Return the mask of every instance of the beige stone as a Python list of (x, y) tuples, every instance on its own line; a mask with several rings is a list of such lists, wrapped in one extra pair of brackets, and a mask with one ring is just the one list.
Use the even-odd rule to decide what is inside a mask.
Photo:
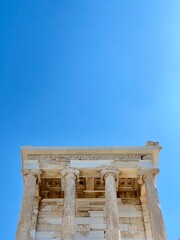
[(105, 214), (106, 220), (106, 234), (107, 240), (119, 240), (121, 239), (121, 235), (119, 226), (119, 222), (118, 209), (116, 191), (116, 185), (115, 178), (118, 178), (119, 172), (118, 170), (104, 169), (102, 170), (101, 171), (101, 175), (103, 179), (104, 177), (105, 183), (105, 194), (106, 204), (105, 208), (106, 216)]
[(26, 240), (31, 240), (34, 238), (33, 234), (31, 235), (32, 226), (32, 222), (33, 208), (34, 200), (36, 189), (36, 183), (41, 173), (41, 171), (37, 170), (24, 170), (23, 173), (25, 177), (25, 186), (23, 199), (21, 211), (19, 221), (17, 230), (16, 235), (16, 240), (23, 240), (28, 239)]
[(159, 202), (158, 197), (157, 191), (154, 179), (152, 175), (150, 175), (146, 177), (145, 182), (146, 192), (147, 196), (147, 200), (149, 212), (151, 227), (153, 239), (164, 240), (166, 240), (166, 235), (165, 228), (163, 220)]
[[(21, 212), (16, 239), (19, 240), (80, 240), (86, 239), (93, 240), (120, 240), (158, 240), (165, 239), (162, 215), (159, 208), (159, 202), (155, 185), (155, 181), (158, 171), (158, 154), (161, 148), (157, 142), (148, 142), (147, 146), (141, 147), (82, 147), (23, 147), (21, 151), (22, 155), (23, 170), (27, 169), (24, 176), (25, 188)], [(154, 218), (158, 218), (158, 223), (156, 227), (153, 225)], [(42, 174), (38, 174), (39, 168)], [(156, 200), (152, 201), (152, 196)]]
[(62, 240), (74, 240), (76, 236), (76, 198), (75, 181), (79, 174), (79, 171), (75, 169), (69, 168), (70, 169), (66, 169), (61, 172), (61, 175), (64, 176), (64, 204), (63, 208), (62, 227)]

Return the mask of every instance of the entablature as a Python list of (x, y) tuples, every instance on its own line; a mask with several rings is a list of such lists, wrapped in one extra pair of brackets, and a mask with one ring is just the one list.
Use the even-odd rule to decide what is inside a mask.
[[(147, 142), (146, 146), (142, 147), (33, 147), (29, 146), (21, 148), (21, 152), (22, 158), (23, 168), (26, 168), (26, 165), (32, 163), (30, 164), (38, 165), (42, 168), (51, 168), (55, 167), (60, 166), (81, 167), (96, 167), (100, 166), (113, 164), (115, 165), (121, 163), (121, 165), (127, 165), (128, 161), (133, 166), (135, 166), (137, 162), (140, 165), (144, 163), (153, 163), (154, 167), (157, 167), (158, 163), (158, 154), (161, 148), (158, 142)], [(50, 163), (51, 167), (49, 165)]]
[[(82, 197), (103, 197), (105, 187), (100, 172), (104, 169), (116, 169), (119, 173), (119, 177), (117, 177), (117, 196), (123, 196), (135, 194), (135, 195), (139, 194), (140, 188), (140, 180), (144, 179), (140, 176), (140, 170), (148, 171), (146, 170), (157, 168), (158, 162), (158, 154), (161, 148), (157, 142), (148, 142), (146, 146), (142, 147), (32, 147), (30, 146), (21, 148), (23, 170), (41, 170), (41, 183), (39, 183), (39, 190), (40, 195), (44, 196), (63, 197), (63, 179), (62, 170), (74, 168), (79, 172), (76, 184), (77, 196)], [(54, 186), (56, 182), (58, 186)]]
[(50, 171), (60, 169), (67, 167), (72, 167), (84, 170), (85, 169), (92, 169), (109, 167), (122, 168), (136, 169), (151, 168), (155, 167), (155, 163), (154, 161), (153, 154), (101, 154), (103, 155), (95, 154), (91, 154), (65, 155), (63, 154), (59, 155), (52, 154), (54, 155), (27, 154), (27, 158), (23, 160), (23, 168), (28, 169), (39, 168), (45, 171)]

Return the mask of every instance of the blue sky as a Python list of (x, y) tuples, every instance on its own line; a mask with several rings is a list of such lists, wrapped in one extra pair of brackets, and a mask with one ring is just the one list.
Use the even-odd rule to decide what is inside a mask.
[(179, 218), (180, 214), (180, 179), (179, 174), (180, 162), (180, 126), (179, 122), (180, 112), (180, 1), (170, 0), (135, 1), (131, 0), (91, 0), (27, 1), (19, 0), (13, 1), (1, 1), (0, 14), (0, 137), (1, 159), (1, 200), (0, 238), (6, 240), (14, 240), (23, 191), (23, 186), (21, 172), (20, 146), (26, 145), (41, 146), (144, 146), (147, 140), (159, 141), (163, 148), (160, 154), (159, 165), (161, 172), (158, 179), (159, 196), (167, 231), (168, 240), (177, 240), (180, 236)]

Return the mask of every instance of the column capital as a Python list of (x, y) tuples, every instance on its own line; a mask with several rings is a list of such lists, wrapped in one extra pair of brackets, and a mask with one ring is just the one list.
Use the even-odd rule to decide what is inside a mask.
[(37, 182), (40, 182), (41, 181), (41, 177), (40, 179), (42, 172), (42, 170), (38, 169), (22, 169), (21, 171), (24, 177), (27, 177), (29, 175), (33, 175), (36, 179)]
[(138, 182), (139, 184), (143, 184), (148, 176), (150, 175), (154, 177), (154, 178), (158, 175), (159, 171), (159, 170), (158, 168), (155, 168), (151, 169), (142, 169), (138, 170), (138, 173), (139, 177)]
[(61, 171), (61, 175), (64, 179), (66, 177), (64, 176), (70, 175), (74, 175), (76, 178), (76, 180), (79, 180), (79, 175), (80, 171), (78, 169), (74, 168), (66, 168)]
[(112, 169), (110, 169), (106, 168), (101, 170), (100, 169), (101, 180), (105, 180), (105, 178), (109, 175), (113, 175), (117, 181), (120, 171), (117, 169), (110, 168)]

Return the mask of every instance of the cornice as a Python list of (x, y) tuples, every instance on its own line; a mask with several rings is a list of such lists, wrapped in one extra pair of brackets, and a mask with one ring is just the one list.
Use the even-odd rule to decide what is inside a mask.
[(53, 153), (66, 154), (74, 154), (78, 152), (79, 153), (97, 153), (101, 154), (108, 153), (106, 154), (117, 153), (129, 153), (136, 152), (141, 153), (145, 151), (150, 151), (156, 150), (160, 151), (161, 147), (151, 145), (153, 146), (147, 146), (139, 147), (141, 146), (129, 147), (114, 146), (106, 147), (92, 147), (94, 146), (86, 147), (44, 147), (38, 146), (40, 147), (26, 146), (22, 146), (21, 148), (21, 152), (25, 152), (35, 154), (39, 153), (39, 154), (49, 153), (49, 154), (53, 152)]

